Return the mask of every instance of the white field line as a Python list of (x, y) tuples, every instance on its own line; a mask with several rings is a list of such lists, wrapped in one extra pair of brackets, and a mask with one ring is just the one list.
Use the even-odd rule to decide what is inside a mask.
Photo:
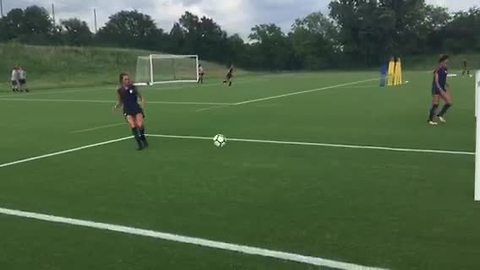
[(292, 253), (284, 252), (249, 246), (216, 241), (194, 237), (185, 236), (143, 229), (119, 225), (83, 220), (23, 211), (4, 208), (0, 208), (0, 214), (55, 223), (84, 227), (133, 235), (153, 238), (180, 243), (210, 248), (236, 252), (244, 254), (266, 257), (318, 266), (327, 267), (338, 269), (351, 270), (380, 270), (381, 268), (370, 267), (349, 263)]
[[(31, 102), (56, 102), (69, 103), (67, 102), (74, 103), (92, 103), (111, 104), (115, 104), (115, 100), (96, 100), (74, 99), (46, 99), (24, 98), (0, 98), (0, 101), (8, 101)], [(147, 104), (153, 104), (176, 105), (216, 105), (221, 106), (226, 105), (226, 106), (234, 104), (230, 103), (226, 103), (206, 102), (185, 102), (163, 101), (147, 101)]]
[[(108, 91), (107, 89), (112, 89), (112, 94), (117, 86), (113, 85), (105, 85), (101, 87), (94, 87), (86, 86), (81, 89), (77, 89), (81, 87), (66, 87), (66, 89), (75, 88), (71, 90), (48, 90), (36, 91), (28, 93), (12, 93), (1, 95), (0, 94), (0, 98), (7, 97), (12, 97), (21, 95), (32, 96), (40, 95), (59, 94), (80, 93), (85, 92)], [(198, 85), (195, 83), (176, 86), (162, 87), (149, 89), (149, 88), (143, 89), (150, 92), (170, 90), (189, 89), (194, 90), (198, 88), (205, 88), (210, 87), (221, 86), (222, 79), (218, 78), (214, 79), (210, 79), (206, 78), (207, 82), (202, 85)], [(271, 75), (259, 75), (259, 76), (243, 78), (238, 78), (234, 81), (240, 82), (243, 84), (252, 82), (263, 81), (268, 81), (269, 79), (263, 77), (267, 77)], [(10, 88), (10, 84), (8, 84), (8, 88)]]
[(201, 112), (217, 109), (231, 106), (234, 104), (231, 104), (227, 105), (222, 105), (210, 106), (205, 108), (197, 109), (196, 112)]
[[(152, 104), (177, 105), (210, 105), (215, 107), (204, 108), (197, 110), (197, 112), (206, 111), (214, 109), (219, 108), (230, 106), (235, 106), (247, 104), (280, 98), (297, 95), (314, 92), (322, 91), (335, 88), (341, 88), (347, 86), (359, 84), (366, 82), (377, 80), (376, 78), (374, 79), (370, 79), (352, 82), (330, 86), (306, 90), (294, 92), (278, 95), (255, 99), (234, 103), (205, 102), (183, 102), (161, 101), (147, 101), (147, 103)], [(15, 98), (10, 96), (6, 97), (0, 96), (0, 101), (13, 101), (36, 102), (65, 102), (88, 103), (113, 103), (116, 101), (108, 100), (96, 100), (74, 99), (48, 99), (26, 98)]]
[(51, 157), (70, 153), (78, 151), (101, 146), (118, 142), (127, 140), (133, 138), (130, 136), (118, 139), (97, 143), (84, 146), (70, 149), (52, 153), (24, 159), (6, 163), (0, 164), (0, 168), (3, 168), (19, 164), (28, 162), (47, 158)]
[(18, 96), (33, 96), (42, 95), (57, 94), (72, 93), (87, 92), (91, 92), (104, 90), (106, 89), (92, 88), (85, 87), (86, 89), (66, 90), (59, 90), (53, 91), (47, 90), (39, 92), (21, 93), (13, 93), (5, 95), (0, 95), (0, 98), (8, 98)]
[[(247, 139), (231, 138), (227, 138), (229, 142), (241, 142), (252, 143), (275, 144), (286, 145), (309, 146), (326, 147), (335, 148), (356, 149), (385, 151), (402, 152), (421, 153), (440, 154), (461, 155), (465, 155), (474, 156), (475, 152), (461, 151), (445, 150), (427, 149), (405, 148), (364, 145), (338, 144), (308, 142), (283, 141), (271, 140)], [(209, 140), (212, 140), (212, 137), (190, 136), (167, 135), (155, 134), (150, 134), (147, 136), (152, 137), (179, 139)]]
[(312, 89), (301, 91), (284, 94), (273, 96), (255, 99), (240, 102), (232, 104), (237, 106), (240, 105), (248, 104), (258, 102), (275, 99), (286, 97), (303, 94), (327, 90), (330, 89), (338, 88), (347, 86), (359, 84), (376, 80), (379, 80), (376, 78), (372, 79), (369, 79), (352, 82), (335, 85), (324, 87)]
[(115, 127), (123, 125), (126, 125), (126, 123), (117, 123), (115, 124), (111, 124), (100, 126), (95, 127), (91, 128), (84, 129), (72, 131), (71, 133), (73, 134), (89, 132), (103, 129)]

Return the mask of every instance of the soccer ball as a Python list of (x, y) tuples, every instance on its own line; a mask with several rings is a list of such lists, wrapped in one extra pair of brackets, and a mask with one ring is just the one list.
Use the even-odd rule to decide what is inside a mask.
[(225, 146), (227, 141), (226, 137), (224, 135), (220, 134), (216, 135), (213, 139), (214, 144), (216, 147), (220, 147), (220, 148)]

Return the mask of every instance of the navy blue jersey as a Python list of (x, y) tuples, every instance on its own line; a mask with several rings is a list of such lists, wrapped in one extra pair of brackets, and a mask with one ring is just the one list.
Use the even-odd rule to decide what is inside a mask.
[[(447, 67), (443, 66), (441, 66), (435, 70), (434, 75), (433, 83), (433, 87), (439, 90), (445, 90), (446, 88), (447, 81), (448, 71)], [(435, 78), (438, 73), (438, 83), (441, 88), (442, 89), (438, 89)]]
[(129, 114), (133, 114), (141, 112), (142, 110), (138, 102), (140, 95), (137, 89), (134, 85), (131, 85), (127, 87), (120, 87), (117, 91), (121, 104), (123, 105), (124, 113)]

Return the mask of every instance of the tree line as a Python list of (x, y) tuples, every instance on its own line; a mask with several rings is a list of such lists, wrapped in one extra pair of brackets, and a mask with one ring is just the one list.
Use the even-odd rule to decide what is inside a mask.
[(424, 0), (333, 0), (329, 5), (329, 14), (315, 12), (294, 21), (287, 34), (276, 24), (262, 24), (253, 26), (246, 42), (237, 34), (229, 35), (220, 25), (211, 18), (198, 16), (187, 11), (178, 20), (169, 31), (159, 28), (152, 17), (136, 10), (119, 12), (110, 16), (108, 22), (96, 33), (91, 32), (86, 22), (76, 18), (61, 20), (57, 26), (43, 7), (31, 6), (24, 9), (12, 9), (0, 22), (0, 42), (14, 41), (31, 44), (86, 46), (107, 46), (144, 49), (176, 54), (198, 54), (203, 59), (228, 64), (233, 63), (244, 68), (270, 70), (287, 70), (366, 67), (374, 67), (383, 62), (392, 55), (404, 56), (426, 54), (472, 52), (480, 52), (480, 8), (472, 8), (467, 11), (449, 13), (446, 9), (426, 4)]

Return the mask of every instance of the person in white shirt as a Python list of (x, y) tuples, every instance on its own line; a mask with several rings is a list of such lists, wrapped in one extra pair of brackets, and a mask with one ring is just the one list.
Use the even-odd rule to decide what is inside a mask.
[(22, 93), (24, 90), (25, 92), (29, 92), (29, 90), (27, 86), (27, 74), (25, 70), (21, 67), (19, 67), (18, 70), (18, 75), (19, 89)]
[(11, 83), (12, 91), (14, 92), (18, 92), (19, 90), (19, 80), (18, 67), (16, 66), (14, 66), (11, 73)]
[(198, 70), (199, 77), (198, 82), (199, 84), (203, 84), (204, 82), (205, 71), (202, 65), (200, 64), (199, 63)]

